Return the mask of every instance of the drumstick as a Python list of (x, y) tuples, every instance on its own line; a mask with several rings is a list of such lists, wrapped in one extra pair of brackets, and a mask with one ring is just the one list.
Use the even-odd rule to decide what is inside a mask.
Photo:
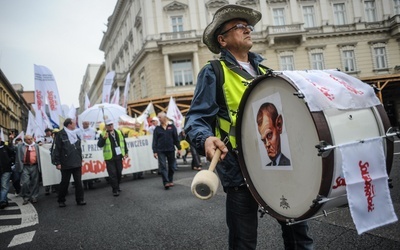
[(217, 148), (209, 166), (208, 170), (202, 170), (196, 174), (192, 182), (191, 189), (192, 193), (198, 198), (204, 200), (209, 199), (215, 195), (217, 191), (219, 183), (218, 176), (214, 172), (215, 169), (221, 155), (221, 150)]

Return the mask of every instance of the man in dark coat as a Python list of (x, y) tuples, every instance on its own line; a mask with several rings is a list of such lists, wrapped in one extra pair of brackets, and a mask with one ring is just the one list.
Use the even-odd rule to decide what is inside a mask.
[(68, 118), (64, 121), (64, 128), (59, 132), (57, 134), (54, 141), (54, 149), (52, 153), (52, 162), (61, 172), (62, 177), (59, 189), (58, 199), (59, 207), (65, 207), (65, 197), (67, 193), (71, 176), (72, 174), (75, 185), (75, 197), (77, 205), (86, 205), (82, 183), (81, 181), (82, 173), (81, 169), (82, 165), (82, 156), (81, 141), (75, 130), (77, 124), (72, 119)]

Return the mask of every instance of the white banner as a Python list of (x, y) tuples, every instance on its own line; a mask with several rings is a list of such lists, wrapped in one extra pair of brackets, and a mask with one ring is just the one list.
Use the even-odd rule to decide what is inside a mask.
[(120, 93), (119, 88), (118, 86), (114, 92), (112, 99), (110, 103), (116, 104), (119, 105), (120, 99)]
[[(147, 136), (141, 136), (138, 138), (133, 137), (131, 138), (126, 138), (126, 141), (128, 149), (128, 157), (123, 162), (123, 170), (122, 174), (127, 174), (151, 170), (158, 169), (158, 161), (153, 157), (152, 144), (152, 134)], [(82, 180), (92, 179), (106, 177), (108, 176), (105, 160), (104, 161), (102, 148), (97, 147), (97, 140), (89, 140), (85, 141), (82, 141), (82, 152), (83, 156), (82, 169)], [(61, 180), (61, 174), (51, 162), (50, 153), (51, 144), (45, 144), (40, 147), (40, 156), (43, 182), (43, 186), (59, 184)]]
[(88, 109), (91, 105), (90, 106), (90, 101), (88, 96), (86, 92), (85, 97), (84, 110)]
[[(36, 90), (36, 85), (45, 86), (46, 95), (47, 102), (49, 109), (51, 119), (56, 125), (60, 126), (59, 116), (63, 116), (63, 113), (61, 105), (60, 96), (59, 96), (57, 84), (53, 75), (51, 71), (47, 67), (38, 65), (34, 65), (35, 71), (35, 88)], [(44, 110), (41, 105), (35, 100), (36, 104), (39, 110)]]
[(385, 156), (383, 150), (382, 138), (367, 140), (362, 143), (355, 143), (339, 146), (343, 161), (342, 166), (344, 175), (346, 182), (346, 189), (350, 211), (358, 233), (359, 234), (383, 225), (389, 224), (397, 221), (397, 217), (394, 210), (388, 187), (388, 176), (386, 170)]
[(311, 112), (312, 111), (319, 111), (334, 108), (346, 110), (353, 109), (360, 109), (375, 106), (380, 104), (379, 100), (376, 96), (372, 87), (356, 78), (339, 71), (333, 70), (309, 70), (307, 71), (283, 71), (282, 73), (296, 84), (300, 91), (304, 95)]
[(42, 67), (38, 65), (34, 65), (34, 73), (35, 77), (34, 79), (35, 97), (34, 95), (35, 103), (36, 105), (38, 110), (45, 110), (45, 104), (46, 88), (46, 84), (42, 81), (43, 77), (42, 78), (43, 73), (42, 71)]
[(103, 88), (102, 99), (102, 103), (109, 103), (110, 101), (110, 95), (111, 89), (113, 82), (115, 74), (115, 72), (114, 71), (110, 71), (106, 76), (103, 82)]

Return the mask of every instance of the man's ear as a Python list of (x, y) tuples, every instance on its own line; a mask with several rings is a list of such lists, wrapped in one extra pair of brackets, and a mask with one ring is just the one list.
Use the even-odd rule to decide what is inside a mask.
[(218, 35), (217, 40), (220, 45), (220, 47), (225, 47), (226, 45), (226, 43), (223, 35)]
[(278, 115), (277, 119), (276, 120), (276, 124), (275, 122), (276, 127), (279, 132), (279, 134), (281, 134), (283, 129), (283, 120), (282, 115)]

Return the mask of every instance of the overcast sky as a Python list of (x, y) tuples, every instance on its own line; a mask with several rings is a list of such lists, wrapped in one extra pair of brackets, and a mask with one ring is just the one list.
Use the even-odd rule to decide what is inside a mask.
[(34, 90), (34, 64), (46, 66), (52, 71), (58, 86), (61, 102), (69, 107), (73, 104), (75, 108), (79, 106), (79, 89), (88, 64), (101, 64), (104, 60), (104, 53), (99, 48), (106, 26), (108, 17), (113, 13), (117, 0), (0, 0), (0, 67), (10, 83), (22, 83), (25, 91)]

